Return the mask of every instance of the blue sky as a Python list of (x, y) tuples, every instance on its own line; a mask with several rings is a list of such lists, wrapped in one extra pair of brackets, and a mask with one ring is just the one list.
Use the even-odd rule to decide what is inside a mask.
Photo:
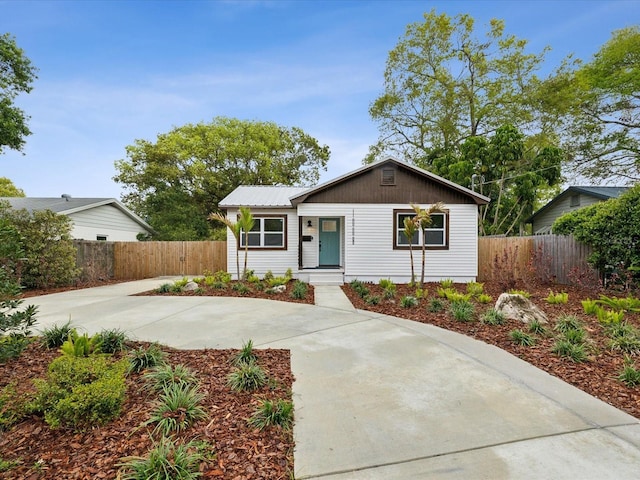
[(287, 127), (297, 126), (330, 147), (332, 155), (321, 182), (358, 168), (369, 146), (377, 141), (377, 128), (368, 115), (369, 104), (382, 92), (385, 60), (410, 23), (419, 22), (430, 9), (449, 14), (468, 13), (483, 27), (492, 18), (505, 19), (507, 32), (528, 40), (531, 53), (550, 47), (543, 70), (550, 72), (570, 53), (587, 61), (610, 37), (611, 31), (640, 22), (640, 0), (472, 1), (348, 1), (334, 0), (262, 1), (256, 0), (184, 1), (74, 1), (0, 0), (0, 33), (11, 33), (39, 71), (32, 93), (20, 97), (16, 103), (30, 116), (31, 131), (23, 154), (5, 150), (0, 157), (0, 177), (8, 177), (29, 196), (120, 197), (123, 188), (112, 180), (115, 160), (125, 158), (125, 147), (138, 139), (155, 140), (157, 135), (188, 123), (209, 122), (215, 115), (274, 122)]

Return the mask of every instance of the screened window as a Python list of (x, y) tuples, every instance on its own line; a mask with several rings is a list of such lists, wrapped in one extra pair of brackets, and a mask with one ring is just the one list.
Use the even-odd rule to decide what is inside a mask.
[(422, 240), (424, 236), (427, 248), (448, 248), (448, 231), (447, 227), (448, 213), (435, 213), (431, 215), (431, 224), (422, 231), (416, 230), (411, 239), (408, 239), (405, 233), (405, 220), (410, 220), (416, 215), (413, 213), (397, 211), (394, 214), (394, 230), (395, 228), (394, 248), (408, 248), (411, 241), (411, 246), (418, 247), (422, 245)]
[(286, 244), (286, 237), (285, 232), (286, 224), (285, 217), (254, 217), (254, 227), (248, 232), (248, 236), (245, 236), (245, 232), (241, 230), (240, 241), (240, 246), (244, 248), (246, 240), (248, 248), (284, 249)]

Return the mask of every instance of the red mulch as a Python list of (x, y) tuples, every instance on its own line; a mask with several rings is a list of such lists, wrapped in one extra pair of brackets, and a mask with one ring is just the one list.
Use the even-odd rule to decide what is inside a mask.
[[(246, 420), (252, 415), (260, 399), (291, 399), (292, 376), (289, 350), (256, 350), (261, 365), (273, 381), (255, 393), (235, 393), (226, 386), (226, 376), (233, 369), (230, 360), (237, 350), (178, 350), (163, 348), (167, 353), (170, 364), (183, 364), (194, 370), (201, 381), (201, 391), (207, 395), (201, 404), (208, 414), (208, 418), (195, 424), (178, 438), (185, 441), (203, 440), (214, 446), (215, 456), (200, 465), (203, 478), (238, 479), (288, 479), (293, 471), (293, 436), (291, 431), (284, 431), (279, 427), (269, 427), (261, 432), (249, 427)], [(140, 388), (141, 382), (138, 374), (127, 379), (127, 399), (120, 418), (104, 426), (81, 432), (65, 429), (51, 430), (41, 417), (31, 416), (8, 431), (0, 433), (0, 459), (6, 461), (18, 460), (20, 465), (0, 474), (1, 479), (116, 479), (122, 457), (145, 456), (155, 443), (151, 435), (154, 426), (142, 426), (149, 418), (156, 396)], [(60, 353), (54, 350), (47, 350), (34, 341), (19, 358), (0, 366), (0, 388), (15, 381), (19, 392), (33, 390), (31, 379), (45, 377), (47, 365)]]
[[(481, 314), (494, 305), (503, 289), (485, 282), (484, 291), (494, 299), (486, 305), (477, 303), (474, 322), (458, 322), (445, 310), (438, 313), (429, 313), (427, 306), (440, 285), (431, 283), (425, 285), (427, 293), (417, 307), (401, 308), (399, 299), (404, 295), (415, 295), (415, 290), (405, 285), (397, 285), (395, 301), (383, 300), (377, 305), (367, 305), (348, 284), (342, 289), (356, 308), (373, 311), (430, 324), (461, 333), (501, 348), (539, 368), (640, 419), (640, 387), (629, 387), (617, 379), (624, 365), (624, 353), (609, 350), (604, 330), (595, 317), (584, 314), (581, 301), (588, 298), (599, 299), (599, 293), (565, 285), (547, 286), (529, 286), (525, 288), (534, 304), (547, 314), (551, 333), (547, 336), (538, 337), (535, 345), (531, 347), (517, 345), (509, 338), (509, 331), (516, 329), (526, 330), (526, 326), (514, 320), (509, 320), (503, 325), (491, 326), (479, 321)], [(562, 313), (575, 315), (582, 321), (594, 348), (586, 362), (577, 363), (550, 352), (554, 341), (552, 329), (556, 318)], [(555, 293), (567, 292), (569, 296), (568, 304), (550, 304), (545, 300), (551, 290)], [(632, 314), (626, 313), (624, 320), (640, 328), (640, 313)], [(365, 284), (372, 294), (383, 298), (383, 290), (377, 284)], [(640, 368), (640, 355), (632, 355), (636, 368)], [(465, 285), (454, 285), (458, 291), (465, 293)], [(615, 292), (603, 292), (609, 296), (626, 296)]]

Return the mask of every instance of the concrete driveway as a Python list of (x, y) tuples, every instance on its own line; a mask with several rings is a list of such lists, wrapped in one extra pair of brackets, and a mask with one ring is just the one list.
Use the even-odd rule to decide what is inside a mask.
[(250, 338), (257, 347), (291, 349), (294, 382), (295, 426), (295, 479), (598, 479), (636, 479), (640, 477), (640, 421), (604, 403), (497, 348), (437, 327), (354, 309), (338, 287), (316, 287), (316, 306), (251, 299), (208, 297), (148, 297), (127, 295), (155, 288), (168, 279), (153, 279), (31, 298), (26, 302), (39, 305), (38, 328), (69, 320), (91, 334), (105, 328), (121, 328), (138, 340), (157, 341), (178, 348), (238, 348)]

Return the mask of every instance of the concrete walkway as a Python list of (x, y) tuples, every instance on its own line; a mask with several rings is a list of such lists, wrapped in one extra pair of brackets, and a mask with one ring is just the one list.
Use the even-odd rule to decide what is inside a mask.
[(436, 327), (354, 309), (338, 287), (316, 287), (317, 306), (249, 299), (210, 297), (148, 297), (127, 295), (152, 289), (171, 279), (154, 279), (32, 298), (26, 302), (39, 305), (39, 328), (70, 320), (90, 333), (116, 327), (127, 331), (132, 338), (159, 342), (179, 348), (238, 348), (250, 338), (257, 347), (290, 348), (295, 379), (293, 390), (295, 409), (295, 473), (297, 479), (585, 479), (637, 479), (640, 474), (640, 424), (637, 419), (606, 404), (495, 347)]

